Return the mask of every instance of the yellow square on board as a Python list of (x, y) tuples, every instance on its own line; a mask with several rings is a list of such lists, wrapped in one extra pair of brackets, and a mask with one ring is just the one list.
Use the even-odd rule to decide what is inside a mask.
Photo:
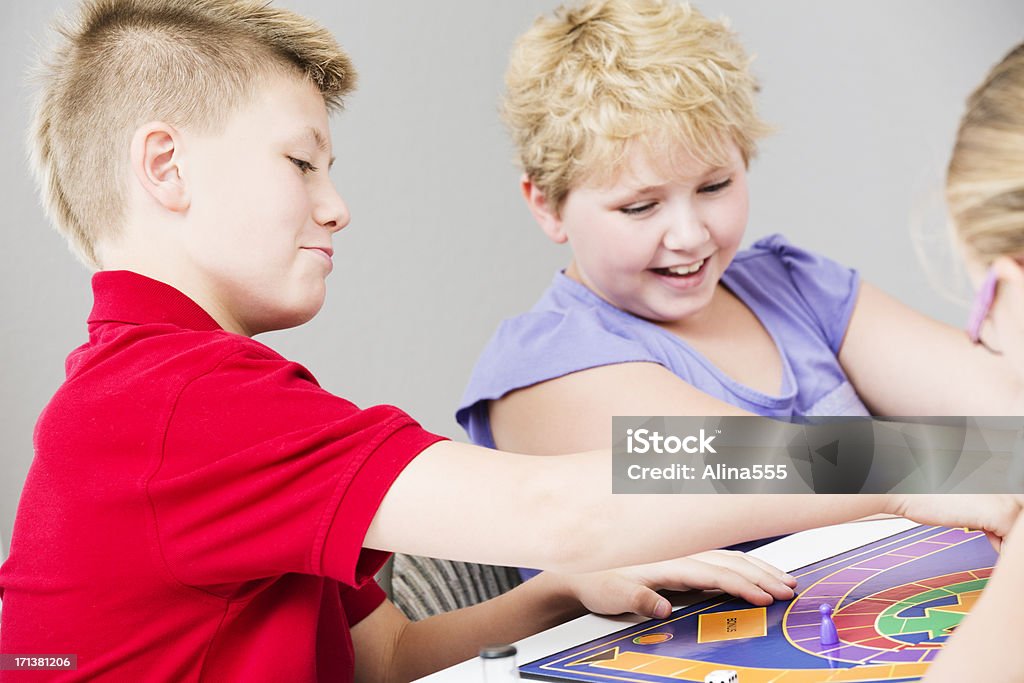
[(757, 637), (762, 637), (766, 635), (766, 607), (703, 614), (699, 615), (697, 642), (706, 643)]

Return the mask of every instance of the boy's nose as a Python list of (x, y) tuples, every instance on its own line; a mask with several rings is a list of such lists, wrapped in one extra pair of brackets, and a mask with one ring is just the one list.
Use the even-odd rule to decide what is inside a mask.
[(333, 233), (339, 231), (350, 223), (350, 214), (347, 205), (331, 184), (323, 193), (314, 210), (313, 217), (316, 222)]

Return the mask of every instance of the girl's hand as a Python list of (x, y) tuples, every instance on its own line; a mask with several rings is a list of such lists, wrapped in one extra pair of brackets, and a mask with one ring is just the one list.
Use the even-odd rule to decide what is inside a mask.
[(764, 562), (740, 552), (717, 550), (667, 561), (585, 574), (562, 575), (570, 591), (589, 611), (600, 614), (619, 614), (631, 612), (645, 617), (664, 618), (671, 613), (671, 603), (656, 590), (719, 590), (742, 598), (755, 605), (770, 605), (775, 599), (786, 600), (794, 598), (795, 578)]

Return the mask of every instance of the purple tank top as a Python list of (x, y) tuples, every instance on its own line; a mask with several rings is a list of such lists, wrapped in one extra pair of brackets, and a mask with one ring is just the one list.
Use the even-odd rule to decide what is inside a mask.
[(783, 381), (780, 395), (759, 392), (728, 377), (679, 337), (649, 322), (614, 307), (582, 285), (559, 273), (531, 311), (503, 321), (479, 358), (455, 416), (474, 443), (494, 448), (486, 402), (523, 387), (589, 368), (625, 362), (654, 362), (663, 366), (698, 389), (744, 410), (765, 416), (826, 415), (868, 415), (836, 358), (857, 298), (859, 279), (857, 273), (828, 259), (791, 245), (780, 235), (772, 235), (737, 254), (721, 281), (757, 316), (774, 341), (783, 362)]

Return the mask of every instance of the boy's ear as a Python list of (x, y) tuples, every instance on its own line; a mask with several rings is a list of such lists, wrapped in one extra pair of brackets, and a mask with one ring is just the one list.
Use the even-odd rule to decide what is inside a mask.
[(188, 208), (190, 200), (188, 191), (180, 165), (182, 136), (172, 125), (156, 121), (140, 126), (133, 136), (130, 148), (130, 157), (132, 170), (142, 188), (157, 202), (169, 211), (180, 212)]
[(563, 223), (557, 212), (548, 205), (545, 195), (541, 192), (527, 175), (523, 174), (520, 180), (521, 190), (529, 209), (545, 234), (556, 243), (561, 244), (567, 242), (567, 236), (564, 230)]

